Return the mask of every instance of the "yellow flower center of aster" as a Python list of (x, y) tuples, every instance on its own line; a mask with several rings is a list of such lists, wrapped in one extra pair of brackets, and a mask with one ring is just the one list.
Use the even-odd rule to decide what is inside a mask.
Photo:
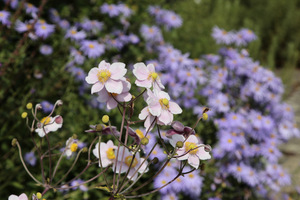
[[(189, 151), (191, 152), (188, 153), (192, 154), (196, 154), (198, 151), (198, 149), (196, 143), (190, 142), (186, 142), (185, 144), (185, 148), (186, 152)], [(190, 150), (192, 149), (195, 149), (191, 151)]]
[(88, 47), (92, 49), (94, 48), (94, 45), (93, 44), (89, 44)]
[(26, 27), (27, 29), (31, 29), (32, 27), (32, 25), (31, 24), (27, 24)]
[(46, 26), (42, 25), (41, 27), (44, 31), (46, 28)]
[(190, 173), (188, 176), (191, 178), (194, 178), (194, 175)]
[(176, 180), (177, 182), (181, 182), (181, 178), (180, 180), (179, 176)]
[(150, 76), (153, 77), (151, 78), (155, 80), (156, 78), (157, 80), (158, 74), (155, 72), (151, 73)]
[(108, 70), (104, 69), (106, 70), (102, 70), (97, 73), (98, 80), (102, 83), (106, 82), (109, 78), (110, 78), (111, 74)]
[(165, 180), (162, 180), (161, 182), (163, 185), (167, 183)]
[(258, 120), (261, 120), (262, 118), (261, 114), (260, 116), (259, 114), (257, 117)]
[(238, 173), (239, 172), (243, 171), (242, 170), (242, 169), (239, 165), (237, 168)]
[(138, 129), (136, 130), (136, 134), (137, 134), (139, 138), (144, 138), (144, 135), (142, 131)]
[(108, 148), (108, 150), (106, 152), (107, 158), (110, 159), (115, 159), (115, 156), (113, 148)]
[(73, 143), (70, 148), (70, 149), (72, 152), (76, 152), (78, 148), (78, 145), (75, 143)]
[(40, 20), (38, 21), (42, 24), (45, 24), (45, 20)]
[(187, 72), (186, 75), (190, 77), (192, 75), (191, 72)]
[(45, 126), (46, 125), (50, 123), (50, 117), (44, 117), (43, 119), (42, 117), (41, 124), (42, 122)]
[(71, 30), (71, 34), (73, 35), (77, 33), (77, 31), (75, 30)]
[(29, 7), (33, 7), (33, 5), (31, 3), (27, 3), (28, 8)]
[(160, 104), (161, 105), (163, 109), (168, 109), (169, 107), (169, 100), (165, 98), (159, 100)]
[(138, 161), (135, 157), (133, 161), (132, 161), (133, 157), (134, 156), (127, 156), (125, 159), (125, 163), (128, 167), (129, 165), (130, 167), (131, 161), (132, 163), (131, 167), (135, 167), (138, 163)]
[(232, 139), (228, 139), (227, 141), (228, 143), (232, 143)]
[(155, 155), (157, 155), (157, 151), (155, 150), (154, 149), (152, 153)]
[(2, 13), (0, 13), (0, 17), (3, 17), (5, 15)]
[(154, 32), (153, 28), (149, 28), (149, 32), (152, 33)]

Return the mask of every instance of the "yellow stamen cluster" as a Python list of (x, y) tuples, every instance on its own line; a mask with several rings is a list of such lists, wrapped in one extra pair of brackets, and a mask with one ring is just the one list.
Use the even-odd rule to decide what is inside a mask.
[(50, 117), (45, 117), (41, 119), (41, 123), (44, 123), (42, 124), (46, 125), (50, 123)]
[(92, 49), (93, 47), (94, 49), (94, 45), (93, 44), (89, 44), (88, 47)]
[(115, 159), (116, 156), (115, 155), (113, 148), (108, 148), (108, 150), (106, 152), (107, 158), (110, 159)]
[(108, 70), (104, 69), (106, 70), (100, 70), (97, 74), (98, 80), (102, 83), (104, 83), (110, 78), (111, 74)]
[(71, 30), (71, 34), (73, 35), (77, 33), (77, 31), (75, 30)]
[(158, 76), (159, 75), (155, 72), (154, 72), (152, 73), (151, 73), (149, 77), (152, 77), (153, 80), (156, 80)]
[(46, 26), (42, 25), (41, 27), (44, 31), (46, 28)]
[(70, 149), (72, 152), (76, 152), (78, 148), (78, 147), (77, 143), (73, 143), (70, 148)]
[(131, 161), (132, 163), (131, 167), (135, 167), (138, 163), (138, 161), (135, 157), (133, 161), (132, 162), (133, 156), (127, 156), (125, 159), (125, 164), (128, 166), (130, 166)]
[[(192, 154), (196, 154), (198, 151), (197, 144), (192, 142), (186, 142), (185, 144), (185, 148), (186, 152), (189, 151), (191, 152), (188, 153)], [(191, 149), (195, 149), (191, 151), (190, 151)]]
[(137, 134), (139, 138), (144, 138), (144, 135), (142, 131), (138, 129), (136, 130), (136, 134)]
[(37, 198), (40, 199), (42, 198), (42, 195), (39, 191), (36, 195)]
[(163, 109), (169, 109), (169, 100), (165, 98), (161, 99), (159, 99), (159, 102)]

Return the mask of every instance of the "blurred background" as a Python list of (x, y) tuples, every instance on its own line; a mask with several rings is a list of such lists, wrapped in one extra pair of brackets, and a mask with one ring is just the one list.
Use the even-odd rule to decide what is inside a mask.
[[(266, 1), (252, 0), (185, 0), (104, 1), (88, 0), (60, 1), (56, 0), (46, 1), (0, 0), (0, 160), (0, 195), (4, 200), (11, 194), (25, 193), (29, 195), (43, 190), (32, 181), (21, 164), (17, 148), (11, 146), (12, 139), (16, 137), (22, 146), (23, 156), (27, 155), (27, 163), (31, 172), (41, 179), (40, 168), (36, 150), (30, 138), (30, 132), (21, 116), (28, 102), (35, 104), (42, 103), (43, 109), (37, 114), (41, 118), (48, 114), (56, 100), (61, 99), (65, 104), (55, 110), (55, 115), (64, 116), (63, 128), (52, 134), (51, 142), (64, 147), (67, 139), (75, 133), (84, 146), (89, 146), (95, 135), (90, 135), (84, 132), (90, 125), (99, 123), (103, 114), (109, 113), (113, 124), (119, 126), (121, 118), (116, 110), (107, 110), (105, 104), (97, 102), (96, 95), (90, 95), (90, 87), (83, 81), (90, 69), (97, 66), (102, 59), (108, 62), (124, 61), (130, 70), (133, 64), (139, 62), (154, 63), (171, 97), (183, 107), (183, 114), (174, 119), (181, 120), (186, 126), (191, 126), (203, 107), (211, 108), (208, 121), (200, 123), (196, 130), (202, 141), (216, 149), (212, 154), (212, 160), (203, 162), (205, 166), (197, 171), (198, 181), (194, 181), (196, 194), (171, 187), (166, 191), (153, 194), (143, 199), (255, 199), (300, 199), (300, 158), (299, 131), (296, 125), (300, 125), (300, 36), (300, 0), (283, 1), (279, 0)], [(45, 199), (109, 199), (105, 191), (94, 188), (104, 182), (101, 177), (94, 182), (76, 190), (48, 192)], [(251, 30), (257, 37), (238, 46), (232, 38), (226, 45), (211, 35), (216, 27), (237, 37), (242, 29)], [(222, 142), (232, 126), (240, 137), (232, 148)], [(87, 155), (83, 155), (68, 177), (74, 177), (86, 165)], [(247, 179), (245, 173), (234, 172), (233, 167), (243, 167), (256, 175), (254, 179)], [(229, 118), (233, 115), (241, 116), (246, 126), (233, 125)], [(85, 181), (100, 170), (92, 167), (80, 178)], [(271, 121), (272, 127), (265, 127), (265, 121), (257, 126), (255, 119), (260, 116)], [(73, 158), (64, 159), (61, 166), (67, 170)], [(253, 89), (253, 93), (247, 92), (256, 83), (264, 90)], [(97, 46), (98, 51), (92, 51), (87, 47), (91, 44)], [(141, 192), (151, 191), (155, 185), (151, 184)], [(133, 75), (129, 74), (133, 91), (135, 88)], [(145, 104), (136, 104), (136, 111), (141, 110)], [(66, 172), (62, 170), (57, 173), (58, 178)], [(250, 153), (257, 146), (259, 153)], [(221, 101), (228, 105), (218, 105), (217, 101)], [(259, 72), (251, 71), (258, 65)], [(221, 74), (224, 79), (213, 79)], [(265, 77), (269, 77), (275, 82), (268, 82)], [(272, 94), (275, 100), (263, 94)], [(226, 125), (222, 124), (221, 119), (226, 119)], [(175, 88), (191, 88), (184, 91)], [(200, 73), (191, 77), (195, 70)], [(209, 94), (208, 90), (213, 90), (214, 95)], [(239, 139), (246, 142), (241, 145)], [(144, 180), (152, 176), (146, 175)], [(231, 68), (230, 61), (234, 62)], [(241, 72), (241, 68), (247, 69)]]

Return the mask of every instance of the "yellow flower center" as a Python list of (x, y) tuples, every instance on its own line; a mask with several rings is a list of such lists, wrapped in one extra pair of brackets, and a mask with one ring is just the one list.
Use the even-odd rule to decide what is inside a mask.
[(106, 82), (109, 78), (110, 78), (111, 74), (108, 70), (104, 69), (106, 70), (102, 70), (97, 73), (98, 80), (102, 83)]
[(144, 138), (144, 135), (142, 131), (138, 129), (136, 130), (136, 134), (137, 134), (139, 138)]
[[(189, 151), (191, 152), (188, 153), (192, 154), (196, 154), (198, 151), (198, 149), (196, 143), (190, 142), (186, 142), (185, 144), (185, 148), (186, 152)], [(195, 149), (191, 151), (190, 150), (192, 149)]]
[(113, 148), (108, 148), (108, 150), (106, 152), (107, 158), (110, 159), (115, 159), (115, 156)]
[(71, 30), (71, 34), (73, 35), (77, 33), (77, 31), (75, 30)]
[(154, 149), (152, 153), (155, 155), (157, 155), (157, 151), (155, 150)]
[(50, 117), (44, 117), (43, 119), (42, 117), (41, 124), (42, 122), (45, 126), (46, 125), (50, 123)]
[(27, 6), (30, 8), (34, 6), (30, 3), (27, 3)]
[(162, 180), (161, 182), (163, 185), (167, 183), (165, 180)]
[(2, 13), (0, 13), (0, 17), (3, 17), (5, 15)]
[(228, 139), (227, 141), (228, 143), (232, 143), (232, 139)]
[(133, 161), (132, 162), (133, 156), (127, 156), (125, 159), (125, 164), (128, 166), (130, 166), (131, 161), (132, 163), (131, 167), (135, 167), (138, 163), (138, 161), (135, 157)]
[(92, 44), (87, 45), (90, 47), (88, 48), (92, 48), (90, 49), (94, 48), (94, 45)]
[(45, 20), (40, 20), (38, 21), (42, 24), (45, 24)]
[(70, 149), (72, 152), (76, 152), (78, 148), (78, 145), (75, 143), (73, 143), (70, 148)]
[(45, 27), (44, 25), (40, 27), (44, 30), (46, 29), (46, 26)]
[(26, 27), (27, 29), (31, 29), (32, 27), (32, 25), (31, 24), (27, 24)]
[(159, 100), (160, 104), (161, 105), (163, 109), (168, 109), (169, 107), (169, 100), (165, 98)]
[(188, 176), (191, 178), (194, 178), (194, 175), (190, 173)]
[(155, 80), (156, 78), (157, 80), (158, 74), (155, 72), (151, 73), (150, 76), (153, 77), (151, 78)]
[(237, 169), (238, 172), (241, 172), (242, 170), (242, 168), (238, 166)]

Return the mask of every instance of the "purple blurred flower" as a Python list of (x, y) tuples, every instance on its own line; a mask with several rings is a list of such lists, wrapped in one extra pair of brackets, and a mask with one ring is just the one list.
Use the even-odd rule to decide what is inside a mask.
[(44, 55), (48, 55), (52, 54), (53, 50), (53, 48), (49, 45), (41, 45), (40, 48), (40, 53)]
[(97, 41), (93, 40), (85, 40), (81, 42), (81, 45), (80, 50), (86, 55), (90, 58), (96, 58), (101, 56), (105, 51), (105, 46), (103, 44), (99, 44)]
[(34, 154), (35, 153), (31, 151), (31, 152), (26, 153), (24, 157), (25, 161), (32, 166), (35, 166), (36, 164), (36, 158)]

